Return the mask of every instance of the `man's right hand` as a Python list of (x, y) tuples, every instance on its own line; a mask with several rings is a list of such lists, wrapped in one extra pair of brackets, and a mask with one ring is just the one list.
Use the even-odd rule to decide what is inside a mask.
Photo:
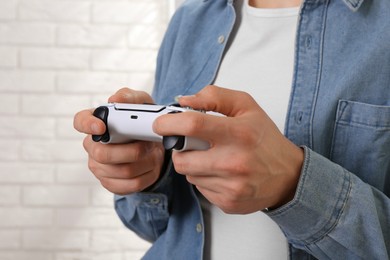
[[(88, 164), (89, 168), (96, 177), (107, 190), (119, 195), (125, 195), (141, 191), (155, 183), (159, 177), (164, 158), (164, 149), (161, 143), (143, 142), (135, 142), (124, 144), (104, 144), (92, 141), (92, 135), (102, 135), (105, 131), (105, 124), (99, 119), (93, 116), (93, 109), (79, 111), (74, 118), (74, 127), (77, 131), (87, 134), (83, 143), (84, 148), (88, 154)], [(152, 98), (146, 92), (131, 90), (127, 88), (122, 88), (109, 98), (107, 102), (128, 103), (138, 104), (147, 103), (153, 103)]]

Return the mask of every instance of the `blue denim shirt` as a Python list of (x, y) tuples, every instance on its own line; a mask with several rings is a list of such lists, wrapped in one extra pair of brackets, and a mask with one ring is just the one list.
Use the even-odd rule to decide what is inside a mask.
[[(305, 0), (301, 7), (296, 38), (295, 68), (285, 132), (286, 137), (305, 149), (305, 159), (295, 198), (286, 205), (267, 213), (281, 228), (289, 241), (291, 259), (309, 259), (313, 256), (320, 259), (389, 259), (390, 253), (390, 22), (390, 0)], [(228, 39), (235, 21), (234, 0), (188, 0), (178, 9), (171, 22), (159, 52), (154, 93), (155, 101), (160, 104), (171, 103), (176, 95), (186, 95), (195, 93), (213, 82), (227, 42), (218, 40), (222, 36)], [(154, 186), (152, 191), (123, 196), (115, 196), (115, 207), (123, 223), (142, 237), (154, 243), (145, 255), (144, 259), (202, 259), (204, 240), (202, 212), (193, 187), (180, 175), (175, 173), (173, 167), (168, 166), (168, 171)]]

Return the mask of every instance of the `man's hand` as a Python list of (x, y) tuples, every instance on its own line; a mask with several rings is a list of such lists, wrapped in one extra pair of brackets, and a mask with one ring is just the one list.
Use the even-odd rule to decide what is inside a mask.
[[(88, 154), (89, 158), (88, 164), (91, 171), (106, 189), (114, 193), (122, 195), (128, 194), (140, 191), (151, 185), (158, 179), (163, 162), (164, 156), (164, 150), (161, 144), (148, 142), (136, 142), (125, 144), (103, 144), (92, 141), (91, 135), (102, 135), (105, 131), (105, 124), (99, 119), (92, 115), (93, 109), (77, 112), (74, 118), (74, 128), (80, 132), (87, 134), (83, 142), (84, 148)], [(110, 97), (108, 102), (129, 103), (153, 103), (152, 99), (147, 93), (123, 88)]]
[(241, 214), (250, 213), (267, 208), (280, 206), (293, 199), (299, 178), (304, 156), (302, 149), (296, 146), (285, 137), (252, 97), (243, 92), (229, 90), (213, 86), (208, 86), (194, 96), (186, 96), (179, 99), (180, 105), (222, 113), (227, 117), (214, 116), (196, 112), (191, 112), (161, 116), (154, 122), (154, 131), (160, 135), (178, 135), (191, 136), (210, 141), (211, 147), (208, 151), (193, 151), (173, 153), (174, 166), (177, 172), (186, 176), (187, 180), (196, 186), (199, 191), (211, 202), (227, 213), (236, 213)]

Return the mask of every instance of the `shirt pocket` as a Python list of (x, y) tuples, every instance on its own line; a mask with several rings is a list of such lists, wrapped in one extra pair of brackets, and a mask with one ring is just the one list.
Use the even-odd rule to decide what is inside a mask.
[(330, 156), (332, 160), (358, 176), (364, 181), (381, 190), (389, 192), (390, 180), (390, 106), (382, 106), (345, 100), (340, 100), (338, 104), (334, 129), (331, 153)]

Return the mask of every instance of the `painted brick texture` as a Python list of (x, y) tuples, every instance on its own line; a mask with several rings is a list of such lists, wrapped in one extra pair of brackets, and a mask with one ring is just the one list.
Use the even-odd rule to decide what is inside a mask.
[(1, 0), (0, 4), (0, 223), (0, 260), (28, 260), (116, 260), (139, 259), (150, 245), (125, 228), (114, 212), (112, 194), (103, 188), (89, 171), (87, 165), (87, 158), (82, 146), (83, 135), (73, 130), (73, 116), (79, 110), (95, 106), (103, 102), (118, 89), (125, 86), (151, 92), (157, 51), (170, 16), (174, 7), (175, 0)]

